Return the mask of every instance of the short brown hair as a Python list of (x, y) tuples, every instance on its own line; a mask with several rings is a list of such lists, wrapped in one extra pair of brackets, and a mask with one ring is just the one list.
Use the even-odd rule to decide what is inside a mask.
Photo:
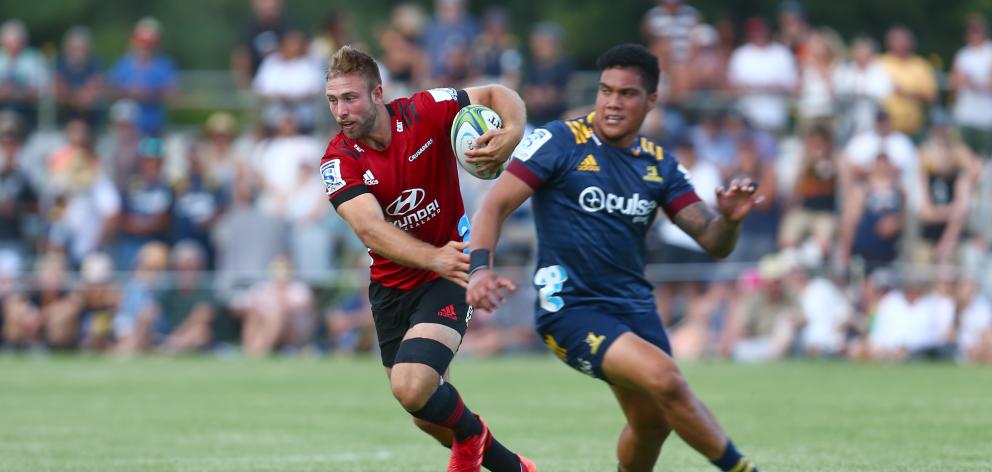
[(365, 77), (369, 84), (369, 91), (382, 83), (377, 63), (371, 56), (349, 45), (346, 45), (337, 50), (330, 60), (326, 76), (326, 80), (342, 75), (357, 73)]

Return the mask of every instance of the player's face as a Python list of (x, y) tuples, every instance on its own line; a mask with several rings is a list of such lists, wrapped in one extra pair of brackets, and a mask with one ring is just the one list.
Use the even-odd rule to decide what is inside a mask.
[(382, 85), (377, 85), (370, 90), (369, 80), (359, 74), (344, 74), (328, 79), (326, 92), (331, 112), (344, 134), (350, 139), (359, 140), (368, 136), (374, 127), (377, 111), (377, 105), (382, 103)]
[(643, 84), (641, 75), (636, 69), (627, 67), (614, 67), (602, 71), (595, 107), (596, 116), (594, 124), (595, 130), (600, 137), (608, 141), (622, 141), (636, 136), (648, 112), (654, 105), (657, 98), (657, 92), (648, 93)]

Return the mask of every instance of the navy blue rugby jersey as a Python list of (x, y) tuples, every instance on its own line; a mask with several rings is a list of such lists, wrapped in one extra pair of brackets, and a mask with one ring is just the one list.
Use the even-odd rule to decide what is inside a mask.
[(538, 291), (537, 316), (541, 317), (570, 307), (598, 305), (620, 314), (656, 310), (651, 284), (644, 278), (645, 258), (645, 237), (660, 208), (671, 217), (687, 206), (699, 201), (684, 167), (652, 141), (639, 136), (630, 148), (619, 148), (602, 143), (593, 133), (592, 114), (577, 119), (551, 122), (528, 135), (515, 150), (508, 170), (535, 190), (532, 200), (538, 238), (538, 265), (533, 281)]

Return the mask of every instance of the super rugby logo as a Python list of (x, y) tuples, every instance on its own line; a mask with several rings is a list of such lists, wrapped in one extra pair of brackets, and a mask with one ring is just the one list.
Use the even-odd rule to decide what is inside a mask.
[(647, 223), (648, 218), (657, 208), (657, 202), (640, 198), (639, 194), (635, 193), (630, 198), (605, 192), (600, 188), (593, 185), (584, 189), (578, 197), (578, 202), (583, 210), (592, 213), (604, 211), (610, 214), (616, 213), (634, 217), (634, 222), (640, 222)]
[(415, 228), (422, 225), (440, 213), (440, 207), (436, 198), (421, 209), (420, 206), (424, 201), (426, 194), (424, 190), (419, 188), (404, 190), (386, 209), (387, 214), (394, 217), (393, 223), (400, 228), (405, 230)]

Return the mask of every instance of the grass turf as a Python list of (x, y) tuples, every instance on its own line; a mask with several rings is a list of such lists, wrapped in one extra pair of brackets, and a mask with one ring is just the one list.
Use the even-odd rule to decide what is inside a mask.
[[(443, 471), (448, 453), (416, 429), (390, 396), (380, 364), (374, 359), (287, 360), (255, 361), (211, 358), (114, 360), (91, 358), (0, 357), (0, 470), (149, 471), (189, 470), (204, 471)], [(992, 470), (992, 370), (948, 365), (871, 366), (834, 363), (788, 363), (757, 366), (705, 363), (683, 365), (690, 383), (715, 413), (741, 449), (767, 471), (947, 471)], [(547, 357), (455, 361), (452, 378), (471, 408), (485, 416), (502, 443), (534, 459), (542, 471), (611, 471), (615, 469), (614, 442), (623, 420), (607, 388)], [(665, 447), (657, 470), (710, 471), (709, 464), (673, 435)]]

